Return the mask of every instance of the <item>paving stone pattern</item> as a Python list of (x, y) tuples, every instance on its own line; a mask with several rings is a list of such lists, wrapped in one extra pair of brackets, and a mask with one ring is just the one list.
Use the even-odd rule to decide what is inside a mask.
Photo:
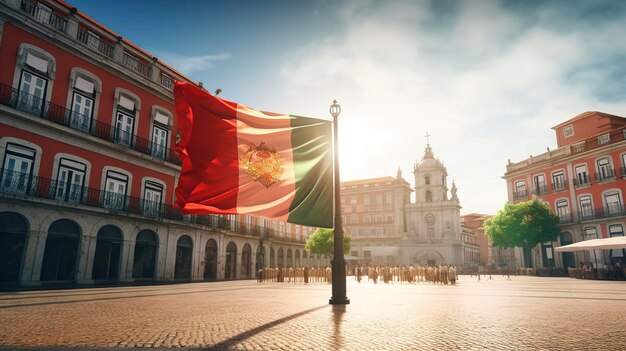
[(53, 347), (106, 350), (112, 348), (161, 348), (182, 347), (209, 350), (626, 350), (626, 282), (621, 282), (516, 276), (509, 280), (501, 276), (478, 282), (476, 277), (462, 276), (457, 285), (359, 283), (348, 277), (348, 296), (352, 303), (345, 306), (332, 306), (327, 303), (332, 290), (328, 284), (261, 283), (245, 281), (59, 290), (46, 290), (0, 293), (0, 349), (20, 349), (47, 350)]

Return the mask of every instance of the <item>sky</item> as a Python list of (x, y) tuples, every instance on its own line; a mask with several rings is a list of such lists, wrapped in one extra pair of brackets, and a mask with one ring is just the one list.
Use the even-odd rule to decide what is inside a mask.
[(448, 187), (455, 181), (463, 213), (495, 214), (507, 200), (506, 182), (502, 179), (508, 160), (515, 163), (557, 147), (552, 127), (585, 111), (598, 111), (626, 117), (626, 1), (534, 1), (485, 1), (414, 0), (410, 1), (250, 0), (195, 1), (153, 0), (67, 0), (70, 4), (196, 81), (201, 81), (209, 91), (222, 90), (220, 97), (260, 110), (330, 119), (329, 106), (335, 98), (341, 106), (338, 131), (341, 181), (393, 176), (400, 169), (405, 179), (414, 186), (413, 165), (421, 160), (428, 140), (436, 157), (444, 163), (448, 172)]

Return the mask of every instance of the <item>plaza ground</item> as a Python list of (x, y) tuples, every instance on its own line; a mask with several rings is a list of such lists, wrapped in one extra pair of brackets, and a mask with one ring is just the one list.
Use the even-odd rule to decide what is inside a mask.
[(0, 349), (49, 349), (55, 347), (71, 347), (75, 350), (148, 347), (155, 348), (183, 347), (214, 350), (616, 350), (626, 349), (626, 282), (599, 281), (522, 276), (483, 278), (479, 283), (475, 277), (461, 276), (457, 285), (358, 283), (348, 276), (348, 294), (351, 304), (344, 306), (328, 305), (331, 289), (329, 284), (259, 283), (252, 281), (239, 281), (187, 284), (9, 292), (0, 293)]

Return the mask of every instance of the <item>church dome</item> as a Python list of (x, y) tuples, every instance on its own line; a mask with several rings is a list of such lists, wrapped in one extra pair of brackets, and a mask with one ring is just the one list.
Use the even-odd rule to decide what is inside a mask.
[(432, 149), (428, 143), (424, 153), (424, 154), (420, 162), (415, 165), (415, 170), (434, 169), (445, 169), (445, 167), (439, 160), (435, 158)]

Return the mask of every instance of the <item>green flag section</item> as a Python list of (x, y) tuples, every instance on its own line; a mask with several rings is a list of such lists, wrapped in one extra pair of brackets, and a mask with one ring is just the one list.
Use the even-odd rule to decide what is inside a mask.
[(333, 212), (333, 185), (332, 126), (330, 121), (319, 119), (258, 111), (239, 104), (218, 98), (189, 83), (176, 82), (174, 89), (177, 120), (181, 138), (176, 147), (180, 154), (182, 162), (181, 174), (176, 190), (177, 205), (186, 213), (245, 214), (315, 227), (331, 228)]

